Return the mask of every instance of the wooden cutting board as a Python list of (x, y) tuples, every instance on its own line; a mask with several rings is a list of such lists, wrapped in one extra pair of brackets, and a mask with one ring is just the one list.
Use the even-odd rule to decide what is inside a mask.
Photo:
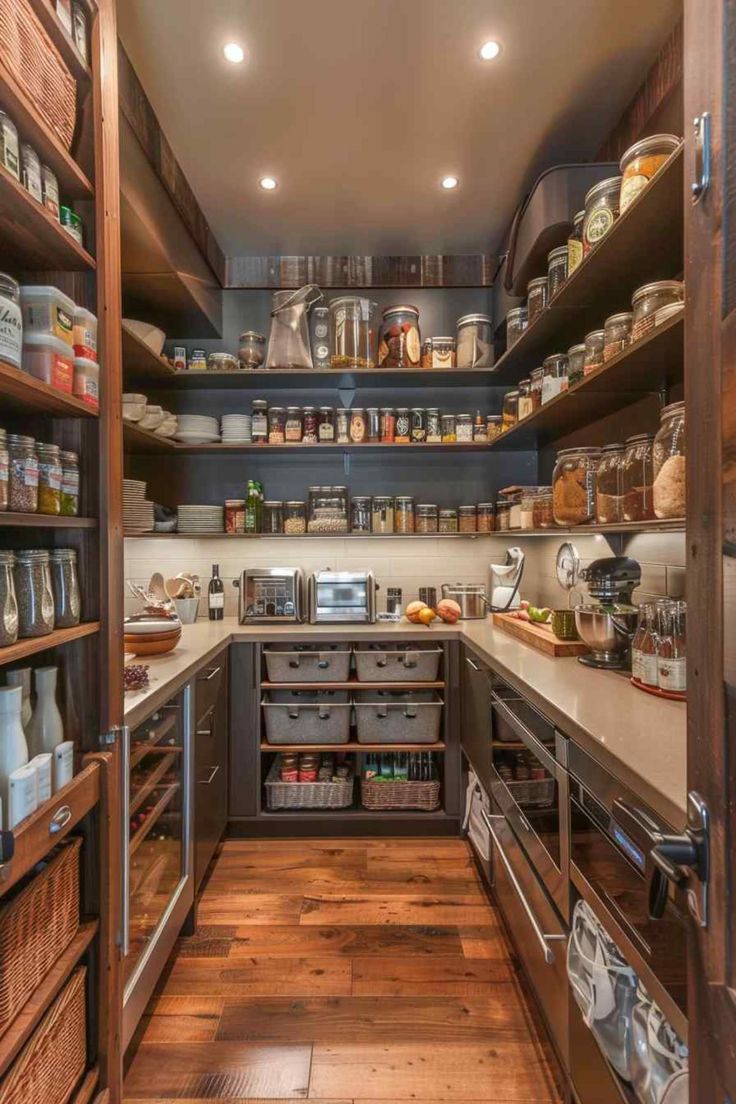
[(543, 653), (555, 657), (572, 657), (588, 654), (591, 650), (581, 641), (567, 641), (559, 640), (553, 633), (550, 625), (522, 621), (508, 614), (496, 613), (492, 615), (494, 625), (502, 629), (517, 639)]

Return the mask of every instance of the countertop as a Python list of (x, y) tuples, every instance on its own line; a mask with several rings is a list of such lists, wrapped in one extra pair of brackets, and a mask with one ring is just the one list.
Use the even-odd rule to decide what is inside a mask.
[(685, 824), (687, 777), (686, 705), (649, 695), (633, 687), (624, 673), (584, 668), (574, 659), (548, 657), (493, 626), (490, 620), (461, 622), (454, 626), (433, 624), (429, 629), (409, 623), (341, 626), (329, 625), (239, 625), (234, 617), (219, 622), (200, 621), (183, 629), (182, 639), (175, 651), (159, 658), (148, 657), (133, 661), (149, 664), (150, 686), (144, 690), (126, 694), (125, 722), (133, 728), (190, 680), (191, 675), (231, 642), (271, 642), (292, 638), (317, 641), (333, 639), (338, 635), (351, 638), (460, 640), (471, 648), (475, 654), (521, 691), (565, 733), (616, 775), (676, 829)]

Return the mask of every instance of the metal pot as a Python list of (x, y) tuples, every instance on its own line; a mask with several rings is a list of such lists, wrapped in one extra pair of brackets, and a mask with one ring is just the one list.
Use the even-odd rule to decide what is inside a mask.
[(485, 618), (487, 612), (491, 607), (486, 595), (486, 587), (482, 584), (467, 584), (458, 583), (454, 584), (441, 584), (442, 597), (457, 602), (461, 609), (460, 618), (468, 620)]
[(636, 629), (638, 610), (607, 610), (595, 605), (583, 605), (575, 608), (575, 624), (580, 637), (592, 650), (592, 655), (579, 657), (580, 662), (589, 666), (618, 669), (627, 668), (630, 662), (630, 646)]

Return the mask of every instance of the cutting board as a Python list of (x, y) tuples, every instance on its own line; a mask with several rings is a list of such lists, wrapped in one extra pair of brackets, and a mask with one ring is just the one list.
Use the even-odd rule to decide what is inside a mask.
[(591, 650), (581, 641), (567, 641), (559, 640), (553, 633), (550, 625), (522, 621), (508, 614), (494, 613), (493, 618), (494, 625), (502, 629), (517, 639), (543, 653), (555, 657), (572, 657), (588, 654)]

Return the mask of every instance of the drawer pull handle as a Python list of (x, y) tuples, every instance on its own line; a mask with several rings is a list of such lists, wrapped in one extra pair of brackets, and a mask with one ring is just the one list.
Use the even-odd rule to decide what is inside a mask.
[(211, 768), (211, 772), (208, 778), (204, 780), (200, 780), (198, 784), (207, 785), (211, 784), (214, 779), (220, 768), (219, 765), (217, 765)]
[(49, 826), (49, 834), (53, 835), (57, 834), (63, 830), (72, 818), (72, 811), (69, 805), (64, 805), (57, 810), (51, 819)]
[(221, 665), (213, 668), (209, 669), (208, 673), (203, 673), (198, 676), (199, 679), (203, 681), (209, 681), (217, 675), (222, 670)]
[(480, 673), (481, 669), (473, 660), (466, 656), (465, 658), (466, 662), (475, 672)]

